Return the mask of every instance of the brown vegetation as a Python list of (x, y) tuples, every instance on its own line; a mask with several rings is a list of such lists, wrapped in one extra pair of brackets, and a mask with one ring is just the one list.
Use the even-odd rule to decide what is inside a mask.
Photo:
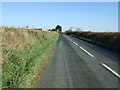
[(97, 44), (101, 44), (101, 45), (114, 50), (116, 51), (120, 51), (120, 42), (119, 44), (120, 40), (120, 32), (83, 32), (73, 31), (75, 32), (71, 31), (66, 31), (66, 34), (71, 35), (75, 35), (75, 36), (80, 38), (81, 36), (81, 39), (88, 40), (86, 41), (92, 42)]
[(3, 29), (4, 31), (2, 35), (2, 61), (3, 59), (2, 66), (2, 87), (5, 88), (23, 88), (27, 87), (29, 88), (34, 87), (34, 86), (36, 82), (36, 78), (39, 73), (39, 71), (46, 61), (46, 58), (49, 53), (54, 46), (58, 38), (58, 34), (57, 32), (45, 31), (35, 31), (31, 30), (14, 28), (10, 28), (4, 27)]

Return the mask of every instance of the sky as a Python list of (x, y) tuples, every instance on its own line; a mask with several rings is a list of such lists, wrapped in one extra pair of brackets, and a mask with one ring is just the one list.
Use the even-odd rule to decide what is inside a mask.
[(71, 27), (73, 27), (73, 30), (76, 30), (77, 27), (81, 28), (83, 30), (99, 32), (114, 32), (118, 31), (118, 3), (116, 2), (3, 2), (2, 5), (2, 24), (6, 26), (23, 27), (27, 26), (37, 28), (35, 27), (46, 28), (51, 29), (56, 27), (57, 25), (61, 25), (64, 31), (68, 30)]

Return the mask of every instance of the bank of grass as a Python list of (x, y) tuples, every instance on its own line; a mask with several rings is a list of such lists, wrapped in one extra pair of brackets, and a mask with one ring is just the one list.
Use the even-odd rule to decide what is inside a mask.
[(0, 90), (2, 89), (2, 34), (3, 32), (2, 27), (0, 27)]
[(75, 32), (71, 31), (66, 32), (67, 35), (71, 35), (72, 36), (83, 40), (94, 44), (99, 45), (106, 48), (110, 49), (119, 53), (120, 53), (120, 42), (119, 44), (120, 40), (120, 33), (118, 32), (83, 32), (73, 31)]
[(38, 76), (40, 68), (43, 66), (46, 60), (47, 56), (50, 52), (51, 50), (55, 45), (58, 38), (58, 34), (57, 32), (43, 31), (31, 31), (23, 29), (18, 29), (4, 28), (2, 47), (3, 48), (2, 52), (3, 58), (3, 63), (2, 67), (3, 71), (2, 76), (2, 88), (33, 88), (36, 83), (36, 77)]

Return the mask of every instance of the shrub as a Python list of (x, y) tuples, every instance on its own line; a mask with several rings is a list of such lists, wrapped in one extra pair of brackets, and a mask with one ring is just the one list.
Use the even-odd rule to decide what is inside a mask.
[(69, 35), (75, 35), (75, 36), (85, 40), (89, 39), (90, 42), (103, 46), (110, 49), (114, 50), (118, 52), (120, 52), (120, 42), (119, 44), (120, 40), (120, 32), (86, 32), (72, 31), (66, 31), (66, 34)]

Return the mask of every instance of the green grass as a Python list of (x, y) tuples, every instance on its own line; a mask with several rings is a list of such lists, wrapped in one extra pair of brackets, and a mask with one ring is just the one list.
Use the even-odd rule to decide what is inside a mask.
[(36, 77), (37, 77), (42, 66), (43, 66), (47, 59), (48, 54), (52, 51), (51, 50), (55, 45), (58, 38), (58, 33), (56, 32), (55, 34), (55, 32), (48, 34), (50, 33), (45, 34), (43, 31), (43, 35), (39, 35), (39, 34), (35, 36), (31, 36), (34, 37), (36, 40), (37, 41), (32, 44), (25, 45), (24, 49), (17, 49), (12, 51), (12, 53), (10, 53), (8, 58), (7, 58), (9, 61), (4, 62), (3, 66), (2, 83), (2, 88), (31, 88), (35, 86), (36, 82)]

